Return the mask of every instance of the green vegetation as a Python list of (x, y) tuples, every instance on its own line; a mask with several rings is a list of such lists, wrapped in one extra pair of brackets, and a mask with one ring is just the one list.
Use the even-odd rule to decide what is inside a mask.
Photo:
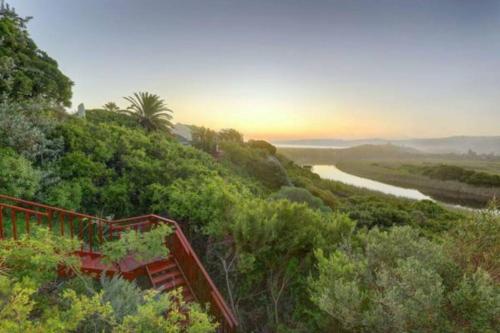
[[(494, 332), (500, 329), (499, 246), (500, 242), (499, 217), (491, 214), (467, 216), (449, 211), (430, 201), (417, 202), (383, 195), (324, 179), (277, 153), (275, 147), (263, 141), (244, 141), (242, 135), (234, 130), (215, 131), (195, 127), (193, 148), (179, 143), (155, 122), (160, 116), (137, 122), (137, 115), (103, 110), (88, 110), (84, 119), (62, 113), (50, 100), (40, 104), (38, 99), (17, 99), (17, 94), (4, 95), (0, 107), (0, 192), (15, 195), (104, 217), (124, 217), (154, 212), (178, 220), (211, 276), (239, 320), (241, 332), (433, 332)], [(199, 305), (185, 305), (178, 294), (156, 295), (120, 278), (96, 281), (82, 276), (71, 254), (79, 244), (37, 228), (31, 237), (23, 237), (19, 242), (0, 240), (0, 332), (213, 332), (216, 326)], [(149, 257), (166, 255), (158, 245), (169, 231), (160, 229), (147, 236), (127, 235), (124, 240), (104, 246), (111, 262), (133, 253)], [(56, 278), (59, 264), (72, 268), (73, 276), (66, 279)], [(153, 98), (156, 112), (163, 108), (158, 97)], [(213, 157), (217, 144), (222, 152)], [(0, 24), (12, 18), (0, 16)]]
[(313, 209), (317, 209), (328, 212), (331, 212), (331, 209), (327, 206), (324, 203), (321, 199), (312, 195), (307, 189), (299, 187), (283, 186), (279, 191), (271, 195), (269, 198), (277, 200), (282, 199), (287, 199), (288, 201), (300, 203), (306, 203), (309, 207)]
[(6, 9), (0, 9), (0, 86), (0, 92), (3, 98), (8, 98), (14, 100), (21, 100), (38, 97), (43, 98), (47, 98), (54, 102), (69, 107), (72, 94), (71, 89), (73, 84), (58, 68), (57, 62), (37, 47), (33, 40), (29, 36), (27, 25), (29, 18), (21, 18), (7, 7)]
[(132, 104), (126, 109), (121, 112), (128, 114), (137, 120), (147, 131), (162, 130), (169, 133), (173, 125), (170, 120), (172, 119), (172, 110), (166, 107), (164, 100), (157, 95), (151, 94), (147, 92), (139, 92), (130, 97), (125, 97), (126, 100)]
[[(374, 229), (366, 233), (360, 233), (349, 246), (325, 256), (321, 250), (317, 252), (319, 263), (319, 278), (312, 283), (314, 294), (313, 298), (320, 308), (330, 315), (334, 325), (343, 329), (361, 332), (493, 332), (499, 329), (500, 321), (499, 312), (500, 300), (500, 291), (489, 273), (480, 268), (464, 272), (450, 256), (446, 250), (457, 250), (454, 238), (443, 244), (432, 242), (419, 236), (415, 230), (408, 227), (396, 227), (386, 232)], [(479, 222), (492, 225), (499, 222), (485, 219)]]
[[(19, 241), (9, 240), (0, 240), (0, 332), (111, 332), (115, 333), (150, 332), (213, 332), (216, 326), (198, 304), (185, 305), (179, 292), (159, 294), (151, 290), (141, 290), (135, 284), (118, 277), (109, 280), (102, 276), (100, 282), (82, 276), (79, 270), (79, 258), (72, 255), (80, 246), (78, 242), (54, 235), (46, 229), (35, 226), (29, 238), (25, 234)], [(71, 278), (57, 278), (58, 269), (62, 266), (69, 270)], [(167, 311), (170, 316), (163, 316)]]
[(117, 104), (113, 102), (109, 102), (104, 105), (103, 104), (103, 109), (107, 111), (113, 112), (117, 112), (121, 109), (117, 106)]
[[(458, 166), (453, 165), (439, 164), (441, 165), (424, 166), (418, 169), (422, 174), (434, 179), (445, 180), (452, 180), (476, 186), (495, 187), (500, 187), (500, 175), (496, 174), (491, 174), (484, 172), (480, 172), (463, 168)], [(414, 170), (416, 169), (411, 166), (406, 166)]]
[(115, 264), (128, 256), (131, 256), (140, 262), (152, 258), (164, 258), (168, 256), (169, 250), (164, 246), (166, 237), (172, 233), (172, 228), (166, 224), (162, 224), (155, 227), (146, 233), (140, 233), (132, 230), (122, 233), (120, 239), (115, 241), (105, 243), (101, 251), (108, 261)]

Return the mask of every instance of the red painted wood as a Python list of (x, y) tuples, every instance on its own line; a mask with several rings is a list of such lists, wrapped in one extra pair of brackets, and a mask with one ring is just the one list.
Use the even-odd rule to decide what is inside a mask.
[(17, 239), (17, 225), (16, 216), (16, 212), (15, 210), (11, 210), (11, 220), (13, 236), (14, 239)]
[(4, 237), (3, 220), (3, 208), (4, 207), (0, 206), (0, 239), (3, 239)]

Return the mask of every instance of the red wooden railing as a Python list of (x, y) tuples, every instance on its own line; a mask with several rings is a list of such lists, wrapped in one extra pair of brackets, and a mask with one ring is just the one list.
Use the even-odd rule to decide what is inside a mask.
[(92, 216), (16, 198), (0, 194), (0, 239), (9, 238), (18, 239), (22, 234), (30, 232), (31, 223), (45, 226), (61, 235), (65, 235), (82, 241), (82, 252), (99, 254), (99, 247), (106, 241), (119, 239), (121, 234), (129, 230), (134, 230), (138, 232), (147, 232), (155, 225), (162, 223), (170, 224), (175, 231), (167, 239), (166, 244), (175, 258), (196, 298), (200, 303), (209, 305), (210, 311), (220, 323), (219, 332), (235, 332), (237, 325), (237, 320), (229, 308), (192, 248), (177, 222), (153, 214), (111, 221)]

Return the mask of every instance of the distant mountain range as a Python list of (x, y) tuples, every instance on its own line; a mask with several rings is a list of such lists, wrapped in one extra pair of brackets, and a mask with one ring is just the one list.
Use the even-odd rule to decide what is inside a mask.
[(420, 150), (429, 153), (454, 153), (463, 154), (472, 151), (478, 154), (493, 154), (500, 155), (500, 136), (451, 136), (453, 137), (435, 138), (407, 139), (396, 140), (376, 138), (372, 139), (345, 140), (341, 139), (313, 139), (273, 141), (272, 143), (278, 146), (309, 148), (344, 148), (368, 144), (373, 145), (391, 144)]

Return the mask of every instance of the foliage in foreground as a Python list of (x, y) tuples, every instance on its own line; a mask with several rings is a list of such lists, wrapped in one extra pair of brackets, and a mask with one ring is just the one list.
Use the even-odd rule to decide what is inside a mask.
[[(493, 332), (500, 330), (500, 287), (488, 272), (480, 267), (465, 270), (448, 254), (447, 247), (455, 247), (462, 240), (451, 238), (444, 244), (435, 243), (419, 236), (415, 230), (409, 227), (396, 227), (388, 231), (372, 230), (365, 234), (360, 233), (358, 243), (335, 251), (327, 256), (321, 251), (317, 251), (319, 277), (312, 282), (314, 302), (332, 318), (334, 324), (343, 329), (364, 332)], [(491, 220), (470, 221), (469, 224), (482, 224), (499, 225), (499, 219)], [(460, 253), (465, 257), (470, 259), (474, 258), (474, 253)], [(496, 242), (500, 240), (496, 234)]]
[(168, 248), (165, 245), (166, 237), (172, 233), (172, 228), (165, 224), (161, 224), (146, 232), (138, 232), (134, 230), (131, 230), (121, 233), (120, 239), (114, 241), (106, 242), (102, 249), (102, 253), (110, 263), (115, 263), (129, 256), (131, 256), (137, 260), (142, 261), (154, 258), (163, 258), (168, 256), (169, 252)]
[[(78, 266), (79, 259), (71, 255), (79, 245), (77, 242), (53, 234), (45, 228), (34, 226), (30, 237), (24, 236), (17, 242), (6, 240), (0, 242), (0, 324), (0, 332), (41, 332), (111, 332), (115, 333), (150, 332), (191, 332), (196, 333), (213, 332), (216, 326), (200, 306), (196, 304), (186, 305), (179, 291), (164, 294), (160, 294), (152, 290), (143, 291), (134, 284), (117, 277), (110, 280), (102, 276), (100, 284), (79, 274)], [(60, 264), (70, 269), (74, 277), (67, 279), (58, 278), (57, 274)]]

